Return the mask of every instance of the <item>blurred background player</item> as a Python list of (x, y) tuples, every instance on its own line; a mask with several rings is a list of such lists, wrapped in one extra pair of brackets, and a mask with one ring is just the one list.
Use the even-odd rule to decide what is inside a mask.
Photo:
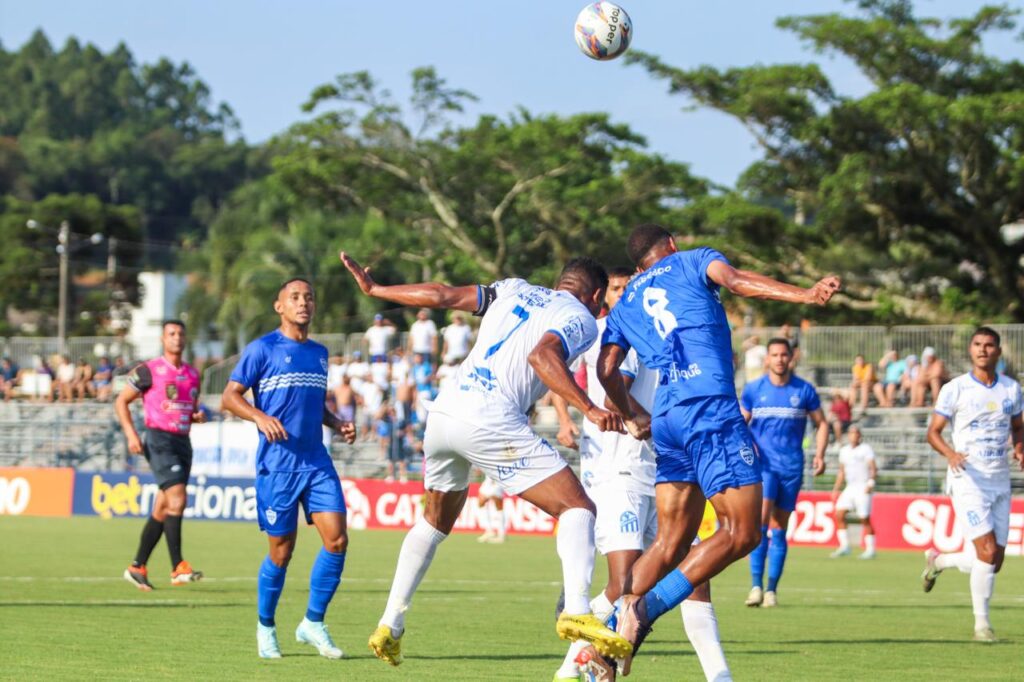
[[(198, 580), (203, 576), (182, 557), (182, 522), (187, 499), (186, 489), (192, 464), (192, 448), (189, 436), (191, 424), (205, 422), (205, 415), (199, 408), (200, 374), (182, 359), (186, 338), (185, 324), (178, 319), (163, 322), (161, 339), (163, 355), (139, 365), (130, 373), (127, 384), (115, 400), (114, 409), (126, 438), (129, 452), (135, 455), (144, 454), (159, 489), (150, 514), (143, 529), (135, 558), (124, 573), (124, 578), (145, 592), (152, 589), (146, 565), (151, 554), (162, 535), (166, 536), (172, 566), (171, 585), (179, 585)], [(143, 443), (135, 429), (129, 405), (141, 396), (147, 437)]]
[(483, 511), (482, 519), (485, 524), (485, 532), (478, 538), (478, 542), (494, 543), (499, 544), (504, 543), (506, 539), (506, 527), (507, 523), (504, 506), (504, 495), (498, 483), (491, 478), (485, 475), (478, 489), (478, 502)]
[[(1022, 417), (1021, 386), (1013, 379), (996, 371), (1001, 354), (1000, 335), (989, 327), (979, 327), (972, 336), (968, 347), (972, 370), (952, 380), (941, 388), (927, 432), (928, 443), (948, 461), (946, 488), (964, 536), (964, 547), (961, 552), (941, 554), (933, 548), (926, 552), (926, 568), (922, 576), (925, 593), (931, 591), (941, 570), (953, 567), (970, 574), (970, 589), (975, 620), (974, 640), (986, 642), (996, 641), (989, 617), (989, 602), (993, 593), (995, 576), (1002, 567), (1009, 533), (1011, 487), (1007, 450), (1011, 441), (1013, 457), (1020, 468), (1024, 470), (1024, 421)], [(947, 423), (952, 423), (952, 448), (941, 435)]]
[(834, 558), (850, 555), (849, 532), (847, 526), (847, 514), (853, 511), (862, 525), (865, 551), (861, 554), (860, 559), (873, 559), (876, 554), (875, 532), (870, 519), (872, 497), (876, 482), (877, 466), (875, 454), (872, 447), (863, 441), (860, 429), (857, 425), (851, 425), (847, 432), (848, 443), (840, 448), (838, 471), (832, 494), (839, 547), (830, 555)]
[[(314, 524), (324, 544), (312, 567), (307, 612), (295, 632), (297, 640), (314, 646), (323, 657), (339, 659), (344, 653), (335, 646), (324, 623), (325, 612), (338, 587), (345, 562), (348, 541), (345, 503), (339, 478), (323, 440), (323, 425), (340, 434), (349, 444), (355, 440), (355, 425), (339, 420), (326, 407), (328, 349), (307, 337), (315, 309), (314, 287), (304, 279), (294, 278), (281, 285), (273, 308), (280, 317), (280, 327), (247, 345), (222, 394), (222, 406), (242, 419), (254, 422), (260, 433), (256, 461), (256, 500), (259, 528), (267, 534), (270, 549), (259, 570), (257, 641), (260, 658), (281, 658), (276, 630), (275, 613), (296, 542), (299, 504), (303, 505), (307, 524)], [(254, 404), (247, 403), (243, 395), (252, 389)]]
[[(777, 605), (777, 587), (782, 575), (788, 550), (786, 535), (789, 518), (794, 509), (803, 481), (804, 458), (803, 443), (808, 416), (816, 427), (815, 450), (813, 469), (815, 477), (825, 471), (824, 458), (829, 439), (829, 427), (824, 417), (815, 387), (793, 373), (791, 348), (788, 339), (779, 337), (768, 341), (767, 375), (745, 386), (740, 400), (741, 410), (750, 428), (762, 458), (763, 503), (760, 544), (750, 553), (751, 590), (745, 603), (749, 606), (773, 607)], [(768, 561), (768, 582), (766, 591), (764, 587), (765, 557)]]

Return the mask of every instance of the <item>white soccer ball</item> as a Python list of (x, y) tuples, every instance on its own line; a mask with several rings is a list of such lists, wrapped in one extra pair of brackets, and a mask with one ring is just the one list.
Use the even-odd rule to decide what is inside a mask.
[(611, 60), (623, 54), (628, 48), (631, 42), (633, 34), (631, 19), (623, 8), (611, 2), (602, 1), (590, 4), (583, 8), (576, 19), (575, 28), (575, 39), (578, 46), (585, 55), (596, 60)]

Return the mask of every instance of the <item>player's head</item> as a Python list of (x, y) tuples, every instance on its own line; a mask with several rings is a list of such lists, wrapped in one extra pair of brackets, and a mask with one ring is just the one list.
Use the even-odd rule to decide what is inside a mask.
[(645, 223), (634, 228), (627, 241), (627, 255), (639, 271), (643, 271), (662, 258), (677, 251), (676, 245), (672, 234), (665, 228), (660, 225), (652, 223)]
[(183, 352), (186, 342), (186, 327), (184, 322), (178, 319), (167, 319), (162, 324), (162, 329), (161, 338), (162, 346), (165, 352), (175, 355), (179, 355)]
[(277, 297), (274, 303), (274, 310), (281, 318), (282, 324), (286, 323), (302, 327), (308, 327), (315, 312), (315, 294), (312, 284), (306, 279), (295, 277), (284, 282), (279, 289)]
[(604, 299), (605, 305), (609, 310), (615, 306), (620, 299), (634, 271), (624, 266), (618, 266), (611, 268), (608, 272), (608, 287)]
[(777, 376), (785, 376), (789, 371), (792, 358), (792, 349), (789, 340), (781, 337), (777, 337), (769, 340), (767, 344), (767, 365), (770, 372)]
[(860, 427), (855, 424), (848, 426), (847, 433), (847, 439), (851, 446), (856, 447), (862, 442), (862, 436)]
[(987, 371), (993, 371), (997, 366), (1001, 353), (1001, 342), (1000, 335), (992, 328), (985, 326), (981, 326), (974, 331), (971, 337), (969, 348), (969, 354), (973, 367)]
[(604, 302), (605, 293), (608, 287), (609, 279), (608, 274), (603, 265), (590, 257), (579, 257), (571, 260), (565, 265), (560, 274), (555, 289), (568, 291), (575, 295), (590, 311), (595, 316), (599, 313)]

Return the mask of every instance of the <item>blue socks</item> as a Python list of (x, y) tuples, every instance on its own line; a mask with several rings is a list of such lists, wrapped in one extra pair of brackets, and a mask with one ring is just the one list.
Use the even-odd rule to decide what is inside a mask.
[(345, 561), (346, 552), (332, 553), (322, 547), (313, 565), (310, 577), (310, 592), (306, 616), (308, 620), (316, 622), (323, 622), (327, 608), (339, 585)]
[(279, 599), (285, 582), (286, 568), (279, 567), (273, 563), (268, 554), (262, 562), (258, 576), (258, 609), (259, 621), (263, 626), (271, 627), (275, 625), (274, 617)]
[(660, 616), (682, 603), (695, 590), (688, 580), (679, 569), (674, 569), (660, 581), (644, 596), (648, 620), (651, 624)]
[(786, 529), (774, 529), (771, 535), (771, 539), (768, 551), (768, 591), (776, 591), (778, 583), (782, 575), (788, 547), (786, 536)]
[(761, 530), (762, 535), (760, 544), (750, 553), (749, 557), (752, 587), (763, 588), (763, 578), (767, 553), (769, 544), (768, 529), (768, 525), (762, 525)]

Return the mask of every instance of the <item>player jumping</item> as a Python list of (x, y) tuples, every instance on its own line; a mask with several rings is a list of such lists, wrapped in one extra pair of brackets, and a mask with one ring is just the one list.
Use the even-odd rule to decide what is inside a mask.
[[(294, 278), (281, 285), (273, 307), (280, 317), (280, 328), (248, 344), (233, 372), (222, 396), (222, 406), (239, 417), (255, 423), (260, 432), (256, 463), (256, 499), (259, 528), (267, 534), (270, 549), (258, 573), (258, 616), (257, 633), (258, 655), (263, 658), (281, 658), (274, 615), (296, 542), (299, 504), (303, 506), (307, 524), (314, 524), (324, 544), (312, 566), (307, 614), (296, 629), (296, 640), (313, 645), (324, 658), (339, 659), (344, 654), (333, 642), (323, 621), (328, 606), (340, 582), (348, 543), (345, 502), (338, 475), (323, 442), (322, 424), (339, 433), (349, 444), (355, 440), (355, 425), (339, 420), (326, 407), (327, 368), (328, 350), (307, 337), (315, 309), (314, 287), (304, 279)], [(248, 404), (243, 395), (251, 389), (255, 404)]]
[[(1009, 377), (998, 373), (996, 368), (1001, 354), (1000, 335), (989, 327), (979, 327), (971, 337), (969, 348), (971, 371), (952, 380), (941, 388), (927, 432), (928, 443), (948, 461), (946, 488), (964, 535), (964, 547), (962, 552), (941, 554), (933, 548), (925, 553), (927, 566), (922, 576), (925, 592), (930, 592), (943, 569), (954, 567), (970, 575), (970, 588), (975, 619), (974, 640), (985, 642), (997, 641), (989, 619), (989, 602), (993, 593), (995, 576), (1002, 566), (1009, 533), (1011, 487), (1007, 451), (1011, 442), (1013, 457), (1024, 470), (1024, 425), (1020, 384)], [(943, 439), (942, 432), (949, 421), (952, 425), (953, 447)]]
[[(760, 544), (750, 553), (751, 590), (745, 602), (747, 606), (776, 607), (777, 603), (776, 590), (783, 571), (788, 549), (786, 534), (789, 518), (795, 508), (798, 495), (802, 487), (804, 462), (803, 440), (808, 416), (816, 426), (816, 447), (812, 471), (816, 477), (825, 471), (824, 457), (829, 437), (829, 427), (824, 417), (815, 387), (792, 372), (793, 353), (789, 341), (784, 338), (773, 338), (767, 344), (767, 374), (744, 387), (740, 401), (741, 412), (748, 424), (761, 456), (763, 493), (761, 532)], [(768, 583), (766, 592), (763, 584), (766, 556), (768, 561)]]
[[(144, 526), (135, 558), (122, 576), (143, 591), (151, 591), (146, 564), (161, 535), (165, 536), (171, 560), (171, 585), (180, 585), (201, 579), (203, 573), (192, 568), (182, 555), (182, 522), (187, 499), (186, 488), (192, 464), (192, 449), (189, 434), (191, 424), (205, 422), (205, 415), (198, 407), (200, 374), (182, 359), (186, 338), (185, 324), (177, 319), (163, 322), (161, 340), (164, 353), (159, 357), (139, 365), (129, 374), (128, 383), (115, 400), (114, 409), (126, 437), (129, 453), (144, 454), (159, 488), (150, 516)], [(147, 439), (142, 442), (134, 426), (128, 405), (139, 397), (142, 398)]]
[[(808, 289), (785, 284), (755, 273), (732, 268), (722, 254), (708, 247), (679, 252), (671, 234), (661, 226), (646, 224), (633, 229), (626, 248), (640, 274), (632, 279), (622, 299), (609, 315), (598, 365), (599, 378), (616, 408), (627, 420), (637, 418), (618, 367), (629, 349), (635, 347), (640, 363), (662, 373), (650, 430), (658, 456), (656, 496), (658, 527), (656, 540), (632, 567), (630, 593), (624, 600), (618, 630), (637, 650), (657, 618), (682, 602), (700, 585), (755, 548), (761, 540), (762, 487), (761, 465), (736, 399), (730, 329), (718, 292), (721, 286), (740, 296), (824, 305), (839, 288), (839, 279), (829, 276)], [(709, 539), (690, 549), (703, 515), (705, 498), (711, 501), (721, 526)], [(623, 674), (628, 674), (631, 655), (623, 663)], [(635, 425), (645, 426), (642, 416)]]
[(426, 504), (423, 518), (416, 522), (403, 542), (386, 610), (368, 644), (378, 658), (396, 666), (402, 662), (400, 645), (405, 626), (405, 614), (439, 544), (449, 535), (467, 498), (470, 467), (475, 466), (499, 483), (506, 493), (518, 495), (558, 519), (556, 547), (562, 564), (566, 603), (555, 629), (562, 639), (591, 641), (604, 655), (623, 656), (630, 650), (627, 642), (590, 613), (589, 593), (594, 563), (594, 506), (558, 452), (530, 429), (526, 410), (550, 388), (605, 431), (622, 428), (618, 416), (593, 404), (573, 380), (567, 365), (596, 340), (597, 330), (593, 315), (599, 311), (608, 282), (604, 268), (589, 258), (571, 260), (562, 271), (554, 290), (530, 284), (520, 279), (505, 279), (489, 285), (454, 287), (434, 283), (388, 286), (378, 285), (359, 264), (342, 251), (341, 258), (365, 294), (409, 306), (462, 310), (483, 318), (476, 343), (450, 383), (443, 387), (429, 412), (424, 439)]

